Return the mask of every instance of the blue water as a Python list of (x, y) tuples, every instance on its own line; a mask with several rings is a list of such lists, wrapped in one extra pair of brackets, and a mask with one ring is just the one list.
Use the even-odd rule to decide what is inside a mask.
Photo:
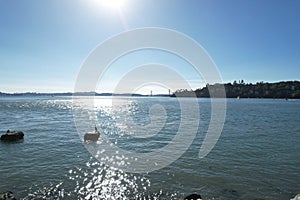
[[(25, 135), (24, 141), (13, 143), (0, 143), (0, 191), (12, 190), (18, 199), (160, 199), (181, 199), (191, 193), (200, 193), (204, 199), (289, 199), (300, 192), (300, 100), (250, 99), (227, 99), (227, 115), (222, 134), (213, 150), (205, 158), (199, 159), (198, 153), (209, 124), (211, 107), (209, 99), (198, 99), (200, 107), (200, 119), (198, 133), (191, 146), (180, 158), (170, 165), (155, 171), (141, 174), (129, 173), (109, 166), (97, 160), (87, 151), (77, 130), (74, 121), (74, 109), (85, 109), (73, 106), (71, 97), (1, 97), (0, 102), (0, 133), (5, 133), (7, 129), (24, 131)], [(113, 110), (110, 97), (96, 97), (95, 114), (98, 120), (97, 125), (100, 132), (121, 148), (142, 153), (162, 148), (175, 138), (181, 119), (179, 103), (175, 98), (121, 98), (117, 100), (118, 104)], [(130, 135), (131, 128), (121, 121), (130, 117), (137, 126), (144, 126), (150, 123), (149, 108), (154, 105), (160, 105), (165, 109), (166, 119), (163, 126), (155, 136), (146, 138), (135, 138)], [(85, 128), (89, 131), (94, 128), (91, 124)], [(181, 99), (188, 103), (191, 99)]]

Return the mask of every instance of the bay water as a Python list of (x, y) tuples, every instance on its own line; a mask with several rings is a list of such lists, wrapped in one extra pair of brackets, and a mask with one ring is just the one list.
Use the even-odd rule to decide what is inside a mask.
[[(101, 153), (97, 159), (93, 157), (85, 147), (82, 137), (78, 134), (74, 120), (74, 109), (85, 109), (74, 107), (72, 97), (47, 96), (43, 97), (0, 97), (0, 131), (3, 135), (7, 129), (24, 131), (25, 136), (23, 141), (11, 143), (0, 142), (0, 191), (13, 191), (17, 199), (182, 199), (190, 193), (200, 193), (204, 199), (290, 199), (300, 192), (300, 100), (264, 99), (220, 99), (227, 102), (227, 112), (222, 134), (212, 151), (205, 158), (199, 158), (198, 154), (209, 125), (211, 116), (211, 104), (210, 99), (197, 99), (200, 108), (200, 112), (197, 135), (190, 146), (178, 160), (163, 168), (147, 173), (130, 173), (108, 165), (101, 161)], [(118, 97), (118, 108), (112, 111), (111, 97), (95, 97), (95, 114), (98, 120), (96, 125), (101, 134), (100, 138), (104, 135), (121, 148), (135, 152), (147, 152), (165, 147), (175, 137), (182, 119), (179, 103), (176, 98), (162, 97)], [(131, 128), (122, 123), (123, 117), (130, 118), (139, 128), (151, 123), (149, 109), (154, 105), (160, 105), (165, 111), (166, 118), (162, 128), (152, 137), (135, 139), (129, 138)], [(86, 127), (86, 132), (94, 130), (93, 124)], [(182, 98), (181, 101), (190, 102), (190, 98)], [(192, 130), (185, 128), (186, 133)]]

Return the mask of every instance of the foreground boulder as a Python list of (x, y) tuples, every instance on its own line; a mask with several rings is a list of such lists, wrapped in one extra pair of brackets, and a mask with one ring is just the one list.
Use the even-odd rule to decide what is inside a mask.
[(14, 196), (13, 192), (9, 191), (5, 191), (7, 192), (1, 192), (0, 195), (0, 200), (16, 200), (16, 198)]
[(0, 140), (3, 141), (15, 141), (22, 140), (24, 137), (24, 133), (21, 131), (12, 131), (12, 132), (8, 130), (6, 133), (1, 136)]

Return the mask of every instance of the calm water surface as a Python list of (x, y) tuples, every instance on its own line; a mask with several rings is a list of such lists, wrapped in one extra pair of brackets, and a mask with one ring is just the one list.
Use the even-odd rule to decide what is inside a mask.
[[(91, 156), (83, 144), (78, 134), (74, 123), (73, 114), (74, 109), (82, 109), (76, 107), (72, 108), (72, 97), (28, 97), (24, 98), (2, 97), (0, 101), (0, 130), (3, 134), (7, 129), (24, 131), (25, 137), (24, 142), (12, 143), (0, 143), (0, 191), (12, 190), (18, 199), (157, 199), (181, 199), (186, 195), (192, 193), (200, 193), (204, 199), (289, 199), (300, 192), (300, 100), (246, 99), (227, 99), (227, 113), (226, 120), (222, 134), (214, 149), (205, 158), (199, 159), (198, 153), (210, 120), (210, 99), (199, 99), (200, 111), (200, 120), (198, 133), (194, 141), (187, 151), (177, 161), (162, 169), (146, 174), (132, 174), (107, 166)], [(124, 149), (139, 152), (146, 152), (163, 147), (169, 143), (176, 134), (180, 121), (180, 108), (176, 98), (121, 98), (117, 100), (119, 108), (111, 110), (111, 98), (97, 97), (95, 114), (98, 120), (98, 129), (117, 145)], [(130, 128), (118, 118), (129, 117), (139, 126), (144, 126), (150, 123), (149, 108), (158, 104), (166, 110), (166, 120), (162, 129), (153, 137), (141, 139), (130, 138)], [(87, 131), (94, 129), (92, 125), (87, 127)], [(187, 102), (191, 99), (182, 99)]]

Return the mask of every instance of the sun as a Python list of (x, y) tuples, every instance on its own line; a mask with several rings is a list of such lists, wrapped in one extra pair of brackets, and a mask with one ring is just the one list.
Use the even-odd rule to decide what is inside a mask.
[(122, 8), (122, 7), (124, 4), (125, 0), (100, 0), (101, 4), (105, 7), (112, 9), (118, 9)]

